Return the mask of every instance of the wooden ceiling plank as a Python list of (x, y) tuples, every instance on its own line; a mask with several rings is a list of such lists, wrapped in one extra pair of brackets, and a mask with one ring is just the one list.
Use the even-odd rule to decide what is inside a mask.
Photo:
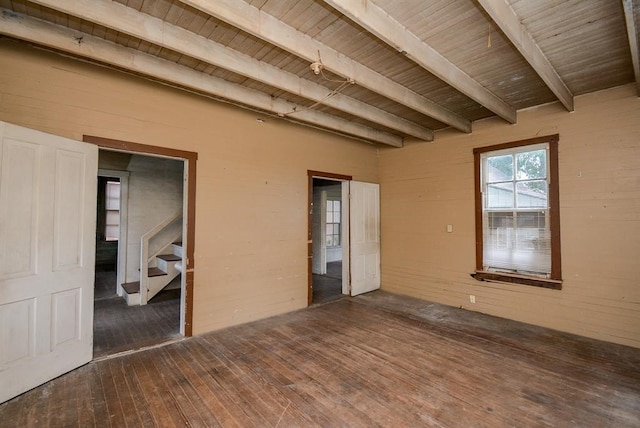
[(493, 112), (510, 123), (515, 123), (517, 115), (515, 109), (480, 84), (409, 30), (403, 25), (378, 6), (371, 2), (356, 2), (348, 0), (323, 0), (328, 4), (336, 9), (398, 51), (404, 54), (410, 59), (454, 88)]
[(635, 24), (634, 9), (634, 0), (623, 0), (623, 4), (630, 51), (634, 72), (638, 96), (640, 96), (640, 52), (638, 42), (638, 29)]
[(471, 132), (471, 121), (443, 107), (390, 79), (384, 76), (330, 47), (287, 25), (273, 16), (254, 7), (242, 1), (234, 0), (218, 0), (214, 2), (207, 0), (180, 0), (181, 2), (198, 9), (253, 35), (307, 60), (311, 63), (317, 61), (319, 52), (323, 64), (326, 69), (344, 77), (354, 80), (357, 84), (464, 132)]
[(301, 78), (294, 74), (283, 71), (272, 65), (262, 62), (242, 53), (201, 37), (184, 29), (126, 7), (120, 4), (104, 0), (34, 0), (34, 2), (91, 21), (197, 59), (226, 69), (258, 81), (329, 106), (426, 141), (433, 141), (433, 131), (400, 117), (386, 112), (376, 107), (339, 93), (329, 96), (331, 89)]
[[(139, 74), (146, 75), (164, 82), (193, 90), (217, 98), (229, 100), (244, 107), (248, 106), (257, 109), (267, 111), (276, 116), (290, 112), (295, 105), (285, 100), (271, 97), (267, 94), (225, 81), (133, 49), (124, 47), (94, 36), (34, 18), (1, 9), (0, 14), (0, 34), (35, 43), (64, 52), (104, 63)], [(301, 108), (295, 118), (287, 116), (286, 120), (302, 123), (360, 140), (380, 143), (397, 147), (402, 147), (402, 138), (320, 112)], [(76, 42), (78, 36), (82, 36), (82, 43)]]
[(506, 0), (477, 0), (484, 10), (499, 27), (524, 58), (532, 67), (549, 88), (568, 111), (574, 111), (574, 104), (573, 95), (555, 69), (551, 64), (541, 49)]

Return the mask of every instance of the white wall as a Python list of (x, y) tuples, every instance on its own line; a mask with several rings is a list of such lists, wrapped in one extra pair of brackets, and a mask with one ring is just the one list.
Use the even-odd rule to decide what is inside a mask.
[(140, 280), (140, 240), (141, 236), (182, 208), (183, 200), (183, 161), (138, 155), (133, 155), (127, 169), (130, 173), (129, 182), (129, 202), (127, 260), (126, 278), (127, 282)]

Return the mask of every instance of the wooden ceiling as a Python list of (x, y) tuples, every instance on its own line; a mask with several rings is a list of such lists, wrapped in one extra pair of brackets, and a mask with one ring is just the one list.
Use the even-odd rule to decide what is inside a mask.
[(640, 79), (638, 60), (640, 0), (198, 0), (1, 0), (0, 35), (116, 68), (258, 111), (261, 116), (298, 122), (370, 142), (401, 147), (406, 140), (433, 141), (434, 131), (450, 127), (460, 132), (470, 133), (475, 120), (496, 116), (509, 123), (516, 123), (518, 110), (557, 101), (572, 112), (574, 96), (636, 82)]

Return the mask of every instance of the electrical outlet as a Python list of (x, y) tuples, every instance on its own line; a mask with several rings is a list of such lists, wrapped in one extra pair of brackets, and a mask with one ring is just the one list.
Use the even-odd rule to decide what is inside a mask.
[(469, 297), (470, 303), (474, 304), (476, 303), (475, 296), (476, 295), (469, 295)]

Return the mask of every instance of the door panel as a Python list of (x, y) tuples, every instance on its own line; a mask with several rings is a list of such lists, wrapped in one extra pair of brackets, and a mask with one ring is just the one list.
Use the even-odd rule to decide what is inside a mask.
[(92, 360), (92, 345), (95, 214), (98, 146), (83, 143), (0, 122), (0, 403)]
[(351, 181), (350, 186), (350, 223), (351, 255), (351, 295), (353, 296), (375, 290), (380, 288), (380, 225), (379, 202), (379, 184), (356, 182)]
[[(36, 223), (36, 212), (37, 194), (36, 189), (39, 179), (35, 166), (39, 155), (38, 145), (7, 139), (1, 142), (0, 159), (0, 216), (2, 223), (3, 238), (0, 242), (0, 280), (25, 276), (34, 275), (36, 268), (36, 243), (35, 239)], [(14, 181), (21, 183), (20, 187), (10, 185)]]

